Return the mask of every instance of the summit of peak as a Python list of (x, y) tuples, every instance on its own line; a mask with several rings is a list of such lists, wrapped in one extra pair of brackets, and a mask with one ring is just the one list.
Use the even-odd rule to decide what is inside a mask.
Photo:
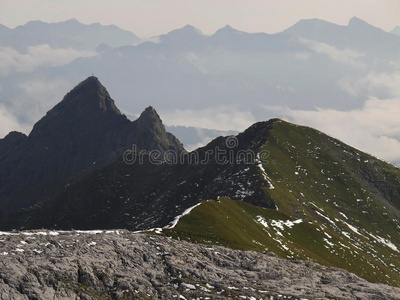
[(162, 123), (161, 119), (156, 110), (152, 106), (148, 106), (141, 114), (138, 120), (141, 123), (145, 123), (147, 124), (152, 123), (156, 124), (154, 123), (162, 124)]
[(217, 30), (214, 35), (217, 35), (223, 33), (238, 33), (242, 32), (238, 30), (229, 25), (227, 25)]
[[(117, 114), (121, 114), (119, 110), (116, 106), (113, 99), (110, 96), (106, 89), (101, 83), (97, 77), (93, 76), (89, 76), (89, 77), (80, 83), (75, 87), (65, 96), (60, 105), (64, 109), (71, 106), (78, 107), (85, 109), (90, 113), (92, 111), (101, 110), (105, 112), (113, 112)], [(54, 109), (60, 106), (58, 105)]]
[(349, 21), (348, 27), (374, 27), (365, 21), (357, 17), (352, 17)]
[(93, 121), (122, 115), (112, 99), (106, 89), (95, 76), (90, 76), (76, 86), (55, 106), (40, 120), (35, 124), (30, 135), (36, 135), (39, 131), (41, 133), (55, 130), (64, 126), (69, 123), (79, 124), (82, 126), (91, 120)]

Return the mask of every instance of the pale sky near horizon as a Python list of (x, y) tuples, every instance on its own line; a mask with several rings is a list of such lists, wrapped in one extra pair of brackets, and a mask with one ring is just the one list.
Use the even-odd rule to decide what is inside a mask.
[(350, 18), (356, 16), (371, 24), (384, 30), (389, 31), (400, 24), (400, 0), (246, 0), (113, 0), (0, 0), (0, 24), (13, 28), (32, 20), (40, 20), (46, 22), (59, 22), (74, 18), (85, 24), (99, 22), (104, 25), (114, 24), (124, 29), (132, 31), (140, 37), (148, 37), (163, 34), (171, 30), (190, 24), (200, 29), (206, 34), (212, 34), (218, 29), (228, 24), (237, 29), (248, 32), (259, 32), (274, 33), (279, 32), (291, 26), (301, 19), (317, 18), (341, 25), (347, 25)]

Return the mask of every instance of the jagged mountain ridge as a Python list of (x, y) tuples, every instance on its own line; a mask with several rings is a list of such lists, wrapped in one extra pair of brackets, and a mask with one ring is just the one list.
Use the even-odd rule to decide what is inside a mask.
[(326, 265), (344, 268), (370, 281), (384, 283), (398, 286), (400, 281), (400, 267), (398, 258), (400, 251), (400, 226), (399, 211), (400, 172), (398, 168), (346, 145), (313, 129), (278, 121), (271, 128), (267, 142), (259, 149), (271, 151), (267, 163), (262, 163), (264, 169), (275, 189), (263, 189), (275, 204), (277, 209), (262, 209), (250, 206), (243, 202), (226, 199), (204, 202), (192, 210), (189, 215), (183, 217), (173, 230), (164, 229), (168, 235), (172, 234), (176, 238), (205, 243), (217, 244), (243, 250), (272, 251), (282, 257), (293, 259), (310, 259)]
[(342, 26), (319, 19), (306, 19), (298, 22), (289, 28), (283, 31), (283, 33), (313, 41), (325, 43), (336, 47), (340, 49), (350, 49), (358, 51), (365, 55), (386, 55), (386, 57), (397, 57), (396, 52), (400, 44), (400, 39), (392, 34), (384, 31), (382, 29), (375, 27), (356, 17), (353, 17), (346, 26)]
[[(1, 224), (5, 228), (56, 228), (61, 229), (82, 228), (86, 229), (105, 228), (126, 228), (132, 230), (141, 230), (153, 227), (161, 227), (166, 225), (185, 209), (196, 204), (203, 199), (215, 199), (221, 195), (242, 200), (261, 207), (274, 207), (274, 203), (265, 195), (261, 188), (269, 185), (259, 177), (257, 166), (242, 161), (237, 163), (230, 163), (230, 155), (237, 155), (238, 151), (250, 150), (256, 153), (257, 149), (265, 142), (268, 135), (268, 130), (274, 121), (269, 121), (255, 124), (245, 131), (237, 136), (238, 147), (234, 150), (228, 147), (229, 138), (221, 137), (216, 139), (206, 146), (192, 152), (173, 163), (154, 163), (145, 155), (141, 161), (138, 157), (132, 165), (124, 162), (122, 158), (110, 166), (97, 171), (77, 183), (66, 188), (60, 196), (26, 210), (13, 214)], [(238, 189), (238, 185), (246, 189)]]
[(106, 44), (112, 47), (118, 47), (126, 45), (131, 45), (139, 43), (140, 39), (132, 32), (121, 29), (114, 25), (104, 26), (98, 23), (88, 25), (80, 23), (77, 19), (71, 19), (63, 22), (53, 23), (47, 23), (39, 21), (32, 21), (12, 29), (2, 26), (0, 28), (1, 46), (12, 47), (22, 52), (26, 51), (28, 47), (46, 44), (54, 48), (62, 48), (66, 49), (70, 48), (80, 50), (89, 50), (94, 51), (101, 44)]
[[(0, 142), (0, 150), (3, 154), (0, 158), (0, 210), (7, 214), (15, 209), (32, 205), (39, 201), (55, 195), (68, 179), (81, 177), (86, 173), (112, 163), (127, 149), (132, 148), (133, 143), (141, 150), (158, 150), (162, 153), (168, 150), (183, 151), (182, 145), (174, 136), (166, 132), (161, 120), (153, 107), (147, 108), (137, 120), (132, 122), (121, 114), (105, 88), (101, 84), (96, 77), (92, 76), (82, 82), (66, 95), (63, 100), (52, 109), (40, 120), (35, 124), (29, 136), (25, 138), (20, 134), (12, 133)], [(10, 140), (16, 140), (13, 144)]]
[(237, 136), (236, 147), (229, 147), (232, 137), (219, 137), (208, 145), (195, 151), (201, 162), (211, 151), (224, 150), (233, 151), (233, 155), (245, 150), (268, 154), (265, 161), (256, 159), (247, 164), (243, 161), (217, 161), (217, 156), (211, 156), (207, 163), (194, 163), (154, 164), (148, 160), (130, 165), (120, 161), (95, 172), (81, 181), (70, 186), (57, 198), (12, 215), (0, 227), (7, 229), (49, 228), (62, 229), (126, 228), (134, 231), (166, 226), (185, 210), (205, 200), (214, 199), (223, 196), (234, 200), (206, 201), (180, 220), (175, 228), (163, 230), (164, 234), (203, 243), (219, 244), (243, 250), (272, 251), (285, 258), (310, 259), (326, 265), (344, 268), (372, 281), (396, 285), (400, 276), (400, 267), (398, 260), (400, 240), (399, 205), (400, 170), (391, 165), (342, 143), (311, 128), (294, 125), (277, 119), (266, 122), (257, 123)]

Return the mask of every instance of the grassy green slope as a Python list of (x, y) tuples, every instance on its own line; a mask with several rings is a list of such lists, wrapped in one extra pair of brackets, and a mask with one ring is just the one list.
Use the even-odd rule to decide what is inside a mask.
[[(264, 190), (276, 203), (278, 210), (260, 208), (242, 202), (222, 198), (218, 201), (206, 201), (182, 218), (176, 227), (167, 233), (173, 236), (204, 243), (219, 244), (241, 250), (271, 251), (282, 257), (294, 259), (309, 259), (327, 265), (346, 269), (370, 281), (400, 286), (400, 228), (398, 220), (398, 201), (396, 185), (399, 179), (399, 169), (348, 146), (313, 129), (294, 125), (278, 120), (274, 125), (267, 143), (259, 150), (268, 150), (271, 154), (268, 161), (263, 162), (263, 167), (270, 178), (275, 189)], [(291, 224), (288, 220), (300, 220)]]

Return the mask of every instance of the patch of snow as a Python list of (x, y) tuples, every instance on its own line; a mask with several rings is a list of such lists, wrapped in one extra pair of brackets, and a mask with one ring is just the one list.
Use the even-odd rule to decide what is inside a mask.
[(202, 286), (200, 286), (200, 289), (205, 292), (210, 293), (211, 293), (211, 290), (206, 288)]
[[(284, 226), (291, 228), (296, 224), (298, 224), (302, 223), (303, 220), (301, 219), (300, 219), (292, 221), (290, 220), (282, 221), (284, 220), (270, 220), (270, 224), (272, 227), (276, 227), (283, 231), (285, 230)], [(256, 221), (257, 222), (264, 226), (266, 228), (270, 227), (269, 226), (268, 223), (263, 217), (258, 215)], [(282, 235), (283, 234), (278, 231), (277, 232), (278, 235)]]
[(389, 240), (379, 236), (374, 235), (371, 233), (367, 233), (377, 241), (388, 247), (397, 252), (400, 252), (397, 247), (396, 245), (395, 245), (390, 241)]
[(40, 231), (42, 232), (24, 232), (21, 234), (28, 236), (37, 235), (41, 235), (46, 236), (47, 234), (48, 233), (44, 232)]
[(271, 180), (268, 176), (265, 169), (264, 168), (260, 159), (260, 157), (259, 153), (257, 153), (257, 157), (256, 162), (258, 167), (261, 171), (263, 177), (266, 182), (267, 180), (268, 186), (269, 184), (269, 189), (273, 189), (275, 188), (272, 184)]
[(189, 214), (193, 209), (201, 204), (201, 202), (187, 209), (180, 215), (176, 216), (174, 220), (168, 225), (163, 228), (167, 229), (171, 229), (174, 228), (182, 217)]
[(334, 243), (330, 242), (328, 239), (324, 238), (322, 239), (329, 245), (333, 247), (334, 245)]
[(182, 286), (189, 289), (193, 290), (197, 289), (196, 288), (194, 285), (183, 282), (182, 281), (181, 286)]
[(324, 215), (318, 211), (315, 211), (317, 214), (324, 218), (332, 224), (336, 226), (336, 223), (333, 221), (328, 217)]
[(342, 231), (341, 233), (349, 239), (351, 239), (350, 234), (348, 232)]
[(118, 234), (119, 236), (120, 232), (117, 230), (108, 230), (104, 232), (107, 234)]
[(103, 231), (101, 230), (85, 230), (87, 231), (79, 230), (74, 231), (77, 233), (87, 234), (94, 235), (103, 233)]
[(359, 232), (359, 230), (355, 227), (351, 225), (346, 222), (343, 221), (351, 230), (359, 235), (365, 237), (366, 239), (366, 236), (365, 236)]
[(13, 235), (18, 235), (15, 233), (13, 233), (0, 231), (0, 235), (8, 235), (6, 236)]
[(287, 221), (279, 220), (272, 220), (271, 222), (271, 226), (277, 227), (282, 230), (284, 230), (284, 226), (291, 228), (296, 224), (298, 224), (302, 223), (302, 219), (299, 219), (294, 221), (286, 220)]
[(257, 219), (256, 221), (265, 227), (268, 228), (268, 224), (265, 219), (261, 216), (259, 216), (258, 214)]

